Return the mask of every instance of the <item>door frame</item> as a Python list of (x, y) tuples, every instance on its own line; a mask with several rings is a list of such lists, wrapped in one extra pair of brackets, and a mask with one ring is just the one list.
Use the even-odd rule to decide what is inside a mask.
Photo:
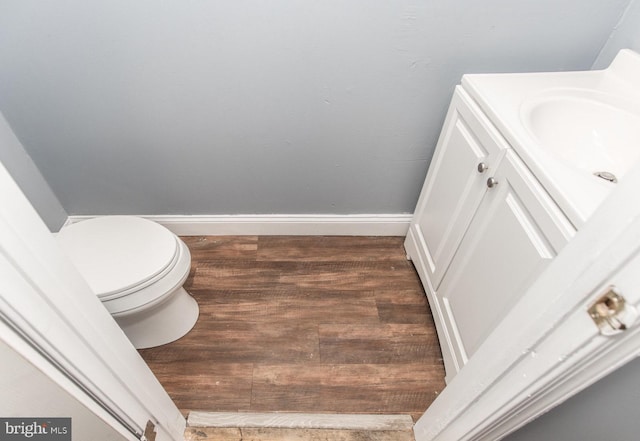
[(141, 439), (148, 420), (155, 424), (156, 441), (172, 441), (183, 440), (186, 421), (139, 354), (72, 264), (63, 253), (54, 238), (5, 168), (0, 164), (0, 187), (2, 191), (0, 207), (0, 326), (0, 338), (70, 394), (93, 409), (94, 413), (128, 439)]
[[(584, 226), (542, 273), (505, 318), (490, 335), (414, 426), (416, 441), (472, 440), (493, 440), (502, 438), (616, 369), (640, 354), (640, 321), (636, 320), (625, 332), (609, 337), (601, 336), (587, 310), (610, 286), (634, 276), (640, 281), (640, 204), (636, 192), (640, 185), (640, 162), (621, 181)], [(640, 292), (629, 289), (621, 293), (630, 305), (640, 309)]]

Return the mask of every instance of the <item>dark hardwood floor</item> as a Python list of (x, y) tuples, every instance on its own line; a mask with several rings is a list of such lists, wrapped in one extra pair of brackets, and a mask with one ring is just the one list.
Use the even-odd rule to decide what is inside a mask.
[(406, 260), (401, 237), (341, 237), (208, 236), (183, 238), (192, 252), (192, 270), (185, 287), (200, 304), (200, 317), (193, 330), (183, 338), (169, 345), (139, 351), (182, 411), (272, 411), (366, 413), (406, 413), (416, 417), (424, 411), (444, 387), (444, 368), (432, 318), (421, 284), (411, 263)]

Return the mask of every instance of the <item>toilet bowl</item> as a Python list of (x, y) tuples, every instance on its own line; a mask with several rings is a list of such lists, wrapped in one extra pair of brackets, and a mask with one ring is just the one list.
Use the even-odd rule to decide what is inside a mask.
[(132, 216), (105, 216), (84, 221), (64, 227), (57, 235), (58, 242), (106, 308), (111, 314), (135, 347), (139, 349), (153, 347), (169, 343), (178, 339), (190, 331), (197, 321), (199, 310), (197, 302), (181, 287), (190, 273), (191, 256), (185, 243), (164, 227), (152, 221)]

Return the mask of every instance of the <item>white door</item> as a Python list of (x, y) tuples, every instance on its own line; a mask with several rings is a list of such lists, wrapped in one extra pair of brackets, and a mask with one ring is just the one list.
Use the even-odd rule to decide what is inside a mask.
[(55, 240), (3, 166), (0, 166), (0, 317), (5, 326), (0, 327), (0, 339), (51, 378), (72, 379), (72, 386), (62, 381), (57, 383), (83, 401), (88, 397), (101, 409), (107, 420), (132, 439), (141, 437), (149, 420), (155, 425), (158, 441), (182, 440), (185, 420), (143, 360), (71, 263), (59, 248)]

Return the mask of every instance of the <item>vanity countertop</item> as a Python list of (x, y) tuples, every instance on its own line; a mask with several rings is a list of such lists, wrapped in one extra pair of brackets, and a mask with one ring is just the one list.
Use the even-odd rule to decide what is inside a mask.
[[(628, 50), (622, 50), (608, 69), (595, 71), (542, 73), (491, 74), (472, 74), (463, 76), (462, 85), (492, 121), (564, 212), (576, 228), (580, 228), (616, 184), (595, 176), (595, 172), (604, 171), (616, 161), (623, 166), (616, 174), (620, 179), (629, 166), (638, 159), (640, 148), (630, 148), (636, 136), (640, 137), (640, 55)], [(564, 139), (568, 146), (566, 152), (558, 152), (543, 143), (528, 123), (533, 116), (540, 118), (540, 109), (548, 112), (545, 129), (552, 138), (557, 132), (558, 146), (552, 146), (562, 151)], [(628, 118), (629, 133), (624, 132), (620, 136), (615, 126), (600, 128), (599, 114), (590, 116), (591, 108), (608, 116), (608, 112), (616, 111)], [(606, 152), (606, 142), (629, 143), (629, 148), (624, 144), (622, 157), (617, 153)], [(586, 145), (569, 146), (572, 140), (570, 131), (585, 133)], [(621, 125), (617, 114), (611, 113), (611, 123)], [(611, 163), (609, 156), (616, 156)], [(618, 135), (624, 139), (613, 139)], [(603, 170), (596, 169), (601, 165)]]

